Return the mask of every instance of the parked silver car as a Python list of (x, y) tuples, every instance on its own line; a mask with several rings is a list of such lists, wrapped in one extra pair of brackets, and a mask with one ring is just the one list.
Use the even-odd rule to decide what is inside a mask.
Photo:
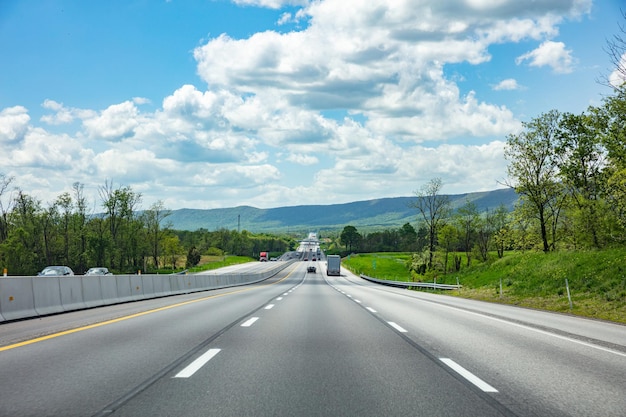
[(86, 275), (112, 275), (112, 273), (105, 267), (93, 267), (88, 270), (85, 274)]
[(48, 266), (38, 273), (38, 276), (72, 276), (75, 274), (74, 273), (71, 268), (70, 268), (66, 266)]

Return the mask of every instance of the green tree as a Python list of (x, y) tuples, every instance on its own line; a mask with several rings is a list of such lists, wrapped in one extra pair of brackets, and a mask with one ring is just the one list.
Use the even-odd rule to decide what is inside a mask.
[(472, 201), (466, 200), (466, 203), (457, 210), (454, 220), (460, 233), (460, 237), (463, 249), (465, 252), (467, 260), (467, 266), (470, 266), (472, 255), (472, 249), (476, 232), (476, 227), (480, 220), (480, 215), (476, 206)]
[(607, 187), (606, 191), (607, 195), (608, 205), (612, 210), (622, 228), (622, 233), (626, 225), (626, 85), (621, 85), (621, 88), (616, 90), (616, 95), (606, 98), (604, 104), (599, 112), (606, 122), (606, 129), (603, 137), (603, 141), (608, 153), (608, 162), (605, 172), (607, 180)]
[(505, 156), (509, 163), (508, 168), (508, 174), (513, 180), (516, 191), (525, 198), (526, 202), (531, 205), (538, 220), (544, 253), (555, 248), (557, 225), (565, 199), (565, 195), (562, 184), (558, 179), (558, 160), (556, 154), (556, 138), (559, 122), (561, 117), (559, 111), (553, 110), (523, 124), (524, 129), (520, 134), (508, 136), (505, 148)]
[(177, 236), (173, 234), (167, 234), (163, 239), (163, 248), (164, 254), (166, 258), (170, 263), (172, 265), (172, 269), (176, 269), (177, 261), (179, 256), (183, 253), (183, 249)]
[(109, 259), (108, 254), (112, 252), (112, 248), (113, 242), (110, 236), (106, 220), (100, 217), (93, 217), (86, 225), (85, 230), (86, 244), (87, 242), (86, 251), (87, 258), (91, 261), (92, 265), (99, 266), (106, 266), (113, 269), (113, 265), (109, 264), (108, 259)]
[(358, 245), (362, 237), (354, 226), (349, 225), (344, 227), (344, 228), (340, 235), (340, 243), (345, 246), (348, 251), (352, 251), (353, 247), (354, 246)]
[(136, 210), (141, 200), (141, 193), (136, 193), (129, 187), (113, 188), (113, 184), (105, 180), (105, 185), (99, 188), (99, 192), (103, 207), (111, 241), (109, 257), (109, 265), (114, 268), (125, 269), (130, 266), (139, 267), (143, 265), (143, 251), (140, 246), (146, 241), (140, 239), (139, 231), (142, 223), (136, 219)]
[(458, 230), (451, 224), (445, 224), (439, 229), (438, 234), (438, 239), (439, 245), (442, 249), (444, 256), (444, 262), (443, 269), (445, 275), (448, 270), (448, 266), (449, 252), (453, 250), (455, 246), (458, 242)]
[(401, 251), (411, 251), (416, 249), (417, 239), (417, 233), (415, 229), (411, 224), (407, 222), (399, 229), (400, 247)]
[(40, 261), (40, 255), (33, 246), (28, 244), (32, 237), (23, 227), (13, 227), (8, 237), (0, 246), (0, 252), (2, 253), (3, 267), (8, 269), (9, 274), (14, 275), (32, 275), (41, 270), (42, 264)]
[(187, 254), (186, 263), (186, 267), (189, 268), (196, 266), (200, 263), (201, 258), (201, 254), (195, 246), (191, 246)]
[(510, 244), (512, 239), (511, 236), (509, 221), (509, 211), (504, 205), (500, 205), (495, 211), (493, 215), (494, 232), (493, 239), (497, 252), (498, 258), (502, 258), (506, 249)]
[(40, 201), (28, 195), (21, 190), (17, 190), (17, 194), (14, 201), (14, 208), (10, 214), (9, 219), (12, 229), (16, 232), (14, 236), (9, 235), (10, 243), (10, 251), (13, 255), (9, 260), (9, 269), (14, 273), (30, 275), (46, 266), (46, 261), (45, 252), (43, 244), (43, 229), (42, 225), (43, 209)]
[[(164, 219), (171, 215), (171, 211), (166, 209), (163, 202), (159, 200), (152, 205), (148, 210), (144, 211), (143, 216), (142, 215), (144, 225), (149, 242), (152, 257), (155, 268), (158, 269), (159, 265), (158, 259), (163, 238), (166, 232), (162, 226)], [(169, 223), (166, 228), (170, 226)]]
[(47, 266), (48, 265), (54, 265), (60, 263), (67, 263), (56, 261), (62, 257), (61, 240), (58, 224), (60, 223), (59, 218), (60, 217), (57, 204), (53, 204), (41, 213), (40, 219), (42, 228), (44, 251)]
[(73, 236), (70, 229), (73, 207), (72, 199), (69, 193), (65, 192), (58, 196), (54, 204), (54, 205), (58, 211), (58, 216), (60, 233), (62, 240), (62, 256), (64, 265), (74, 265), (73, 261), (70, 257), (70, 247)]
[(603, 169), (606, 163), (606, 152), (601, 142), (601, 136), (600, 132), (602, 123), (601, 119), (586, 114), (576, 115), (567, 113), (562, 115), (559, 127), (558, 140), (556, 150), (557, 160), (560, 177), (567, 188), (569, 196), (573, 204), (582, 213), (578, 218), (583, 221), (578, 221), (573, 228), (573, 232), (583, 237), (590, 237), (592, 246), (599, 248), (601, 244), (599, 233), (600, 223), (600, 217), (599, 209), (604, 186)]
[(476, 227), (476, 242), (474, 248), (476, 252), (482, 261), (487, 261), (488, 257), (489, 246), (491, 239), (493, 231), (493, 222), (492, 213), (488, 211), (487, 210), (483, 216), (480, 219)]
[(535, 248), (541, 247), (541, 238), (537, 232), (538, 228), (536, 225), (538, 223), (532, 207), (524, 201), (524, 197), (522, 197), (516, 204), (511, 216), (511, 242), (514, 248), (523, 252)]

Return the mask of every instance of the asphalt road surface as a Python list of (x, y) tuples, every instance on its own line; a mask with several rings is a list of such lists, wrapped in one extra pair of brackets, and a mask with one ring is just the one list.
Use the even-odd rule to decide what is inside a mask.
[(325, 277), (323, 263), (317, 262), (317, 273), (306, 273), (307, 262), (296, 262), (277, 276), (259, 284), (99, 308), (10, 323), (0, 324), (0, 416), (455, 416), (626, 416), (626, 327), (605, 322), (385, 287), (366, 282), (342, 269), (342, 277)]

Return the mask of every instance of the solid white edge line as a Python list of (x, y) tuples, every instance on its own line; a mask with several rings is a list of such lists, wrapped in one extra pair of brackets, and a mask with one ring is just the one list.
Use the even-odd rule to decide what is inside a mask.
[(241, 324), (241, 327), (249, 327), (256, 322), (259, 318), (260, 317), (253, 317)]
[(512, 326), (521, 328), (541, 334), (545, 335), (591, 348), (616, 355), (626, 357), (626, 353), (603, 347), (592, 343), (586, 342), (580, 340), (539, 329), (526, 325), (512, 322), (508, 320), (494, 317), (482, 313), (470, 311), (451, 306), (440, 304), (440, 306), (446, 308), (463, 312), (463, 313), (482, 317), (491, 320)]
[(186, 378), (190, 377), (210, 360), (218, 353), (219, 353), (221, 349), (210, 349), (199, 357), (189, 365), (173, 377), (176, 378)]
[(461, 366), (451, 359), (447, 358), (441, 358), (439, 359), (449, 367), (462, 376), (467, 380), (476, 386), (480, 389), (485, 392), (498, 392), (498, 390), (493, 387)]
[(389, 321), (388, 324), (398, 331), (404, 333), (408, 332), (406, 330), (394, 322)]

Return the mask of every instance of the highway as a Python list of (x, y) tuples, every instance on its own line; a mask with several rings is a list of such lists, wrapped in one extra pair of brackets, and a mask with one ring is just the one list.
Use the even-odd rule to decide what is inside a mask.
[(306, 273), (307, 262), (296, 262), (273, 278), (258, 284), (143, 301), (0, 324), (0, 416), (442, 416), (624, 416), (626, 408), (626, 327), (605, 322), (381, 286), (362, 280), (343, 269), (341, 277), (326, 277), (323, 262), (317, 262), (317, 273)]

